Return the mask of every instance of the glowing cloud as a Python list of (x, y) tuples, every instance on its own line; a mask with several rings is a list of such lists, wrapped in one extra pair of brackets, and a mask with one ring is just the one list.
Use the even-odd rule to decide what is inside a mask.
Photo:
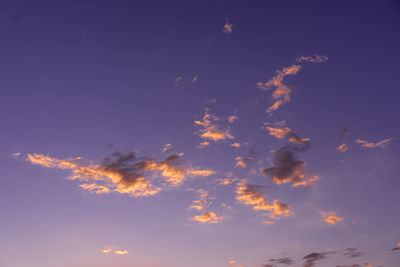
[(238, 117), (233, 115), (228, 117), (228, 121), (229, 123), (233, 123), (234, 121), (238, 119)]
[(229, 23), (229, 21), (227, 18), (226, 21), (223, 27), (223, 30), (222, 31), (227, 35), (232, 34), (233, 28), (234, 25)]
[(236, 142), (232, 144), (229, 146), (237, 148), (241, 147), (240, 143)]
[(120, 250), (115, 247), (108, 247), (102, 250), (103, 255), (104, 254), (114, 253), (114, 254), (122, 256), (123, 255), (129, 254), (130, 253), (126, 250)]
[(229, 127), (223, 128), (225, 129), (221, 128), (221, 126), (217, 124), (217, 121), (220, 121), (221, 119), (213, 115), (209, 114), (206, 109), (206, 112), (201, 121), (195, 121), (194, 123), (197, 125), (203, 127), (198, 132), (201, 138), (216, 141), (228, 139), (235, 139), (233, 138), (235, 137), (230, 134), (230, 129)]
[(82, 188), (96, 194), (106, 194), (110, 193), (110, 189), (107, 187), (102, 185), (98, 185), (98, 184), (93, 183), (91, 184), (84, 184), (78, 185)]
[(259, 190), (264, 187), (259, 185), (254, 185), (248, 184), (246, 180), (242, 180), (239, 184), (236, 191), (237, 195), (236, 196), (236, 200), (245, 205), (249, 205), (253, 206), (253, 210), (262, 211), (268, 211), (270, 215), (268, 215), (270, 219), (278, 219), (281, 217), (288, 216), (292, 214), (291, 209), (290, 211), (290, 206), (278, 200), (274, 200), (270, 205), (267, 200)]
[(195, 216), (191, 219), (193, 220), (202, 223), (212, 223), (214, 224), (219, 222), (224, 218), (222, 217), (218, 217), (214, 212), (208, 211), (204, 213), (205, 214)]
[(342, 143), (337, 149), (337, 151), (342, 152), (342, 153), (348, 150), (348, 148), (346, 144), (344, 143)]
[(388, 144), (393, 138), (389, 138), (385, 139), (375, 143), (366, 141), (365, 140), (357, 139), (356, 138), (356, 142), (362, 144), (362, 147), (369, 148), (373, 148), (380, 147), (382, 148)]
[(236, 164), (237, 167), (246, 168), (247, 166), (247, 164), (243, 161), (242, 157), (236, 157), (235, 160), (237, 161)]
[(343, 220), (343, 218), (338, 217), (336, 213), (337, 212), (321, 212), (322, 218), (323, 216), (323, 221), (328, 222), (326, 223), (332, 224), (334, 225)]

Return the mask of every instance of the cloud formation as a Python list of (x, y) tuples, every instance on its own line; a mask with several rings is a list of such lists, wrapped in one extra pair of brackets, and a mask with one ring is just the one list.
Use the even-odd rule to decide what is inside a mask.
[(312, 176), (308, 177), (306, 173), (306, 165), (305, 161), (299, 160), (296, 157), (296, 153), (307, 150), (309, 146), (309, 142), (304, 142), (302, 146), (294, 145), (287, 145), (278, 150), (274, 152), (273, 162), (274, 166), (269, 168), (265, 168), (261, 171), (264, 175), (271, 176), (273, 180), (276, 184), (291, 183), (293, 187), (302, 186), (309, 186), (320, 178), (317, 176)]
[(260, 190), (266, 187), (259, 185), (255, 185), (249, 184), (247, 180), (242, 180), (238, 185), (236, 192), (236, 200), (245, 205), (251, 205), (253, 210), (262, 211), (266, 211), (269, 213), (268, 216), (271, 219), (280, 219), (281, 217), (285, 217), (291, 215), (292, 213), (290, 206), (278, 200), (275, 200), (270, 204)]
[(268, 81), (264, 83), (260, 82), (257, 83), (257, 87), (263, 90), (269, 90), (273, 89), (274, 90), (272, 94), (273, 99), (275, 100), (274, 104), (267, 109), (267, 113), (270, 113), (276, 110), (283, 104), (291, 100), (290, 96), (292, 89), (282, 83), (284, 78), (289, 75), (293, 75), (297, 74), (301, 67), (300, 65), (293, 65), (288, 67), (285, 67), (281, 70), (276, 71), (276, 75)]
[(339, 222), (340, 222), (344, 219), (340, 217), (339, 218), (336, 212), (321, 212), (322, 217), (324, 222), (335, 225), (336, 224)]
[(183, 169), (183, 163), (182, 154), (174, 154), (170, 155), (164, 160), (159, 161), (147, 158), (137, 159), (134, 151), (125, 154), (118, 152), (112, 153), (111, 157), (105, 158), (101, 164), (88, 163), (79, 157), (67, 159), (58, 159), (48, 156), (37, 154), (27, 154), (26, 160), (32, 163), (51, 168), (69, 170), (73, 173), (69, 178), (72, 180), (76, 180), (85, 182), (80, 187), (91, 192), (98, 194), (106, 194), (112, 191), (137, 197), (141, 197), (154, 195), (162, 191), (161, 187), (155, 186), (148, 180), (153, 178), (154, 174), (159, 174), (169, 186), (177, 186), (183, 183), (187, 176), (207, 176), (215, 173), (211, 170)]
[(212, 223), (214, 224), (219, 222), (224, 218), (217, 216), (214, 212), (208, 211), (207, 211), (200, 215), (198, 215), (193, 217), (192, 220), (196, 221), (200, 223)]
[(369, 148), (374, 148), (378, 147), (382, 148), (388, 144), (394, 138), (389, 138), (382, 140), (375, 143), (366, 141), (365, 140), (357, 139), (356, 140), (357, 143), (362, 144), (362, 147)]
[(217, 123), (222, 120), (218, 117), (209, 113), (208, 114), (208, 110), (206, 110), (205, 114), (200, 122), (200, 120), (195, 121), (194, 124), (203, 127), (198, 132), (201, 138), (214, 141), (218, 141), (228, 139), (234, 139), (234, 136), (230, 134), (230, 129), (227, 125), (227, 127), (223, 127), (219, 124)]
[(322, 253), (318, 253), (314, 252), (315, 253), (311, 253), (303, 257), (304, 261), (305, 259), (305, 265), (304, 263), (303, 267), (310, 267), (314, 266), (315, 262), (316, 261), (325, 259), (327, 254), (332, 254), (333, 252)]
[(104, 254), (107, 254), (114, 253), (114, 254), (122, 256), (123, 255), (129, 254), (130, 253), (126, 250), (121, 250), (116, 248), (118, 247), (108, 247), (102, 250), (103, 255)]

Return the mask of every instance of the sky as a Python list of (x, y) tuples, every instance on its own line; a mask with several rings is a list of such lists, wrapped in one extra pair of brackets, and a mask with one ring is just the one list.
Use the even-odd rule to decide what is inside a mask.
[(239, 1), (225, 0), (203, 1), (88, 1), (21, 1), (2, 0), (0, 4), (0, 118), (1, 122), (0, 157), (1, 178), (0, 183), (0, 267), (71, 267), (137, 266), (142, 267), (233, 267), (330, 266), (397, 267), (400, 261), (399, 156), (400, 125), (399, 117), (400, 7), (399, 1)]

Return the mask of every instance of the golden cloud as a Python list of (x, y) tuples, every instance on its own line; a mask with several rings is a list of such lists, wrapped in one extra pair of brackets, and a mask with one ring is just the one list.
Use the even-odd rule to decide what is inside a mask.
[(356, 142), (362, 144), (362, 147), (369, 148), (373, 148), (380, 147), (382, 148), (390, 142), (394, 138), (389, 138), (385, 139), (375, 143), (366, 141), (365, 140), (357, 139), (356, 138)]
[(346, 144), (344, 143), (342, 143), (337, 149), (337, 151), (342, 152), (344, 152), (348, 150), (348, 148)]
[(219, 125), (216, 122), (221, 120), (219, 117), (209, 114), (206, 109), (206, 112), (201, 121), (195, 121), (194, 123), (199, 126), (203, 126), (202, 127), (198, 132), (201, 138), (216, 141), (228, 139), (234, 139), (234, 136), (230, 134), (230, 129), (229, 127), (223, 128)]
[(218, 217), (214, 212), (208, 211), (200, 215), (198, 215), (193, 217), (192, 220), (202, 223), (217, 223), (224, 219), (222, 218), (224, 217)]
[(338, 217), (336, 212), (321, 212), (321, 214), (323, 218), (324, 221), (330, 224), (336, 225), (335, 224), (342, 221), (344, 219), (339, 217)]

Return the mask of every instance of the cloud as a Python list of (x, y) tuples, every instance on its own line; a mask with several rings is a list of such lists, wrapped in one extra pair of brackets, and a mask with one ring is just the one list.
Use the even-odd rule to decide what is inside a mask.
[(100, 185), (93, 183), (89, 184), (84, 184), (78, 185), (82, 188), (96, 194), (106, 194), (110, 193), (111, 190), (107, 187), (103, 185)]
[(216, 116), (211, 114), (206, 110), (205, 114), (202, 119), (201, 121), (195, 121), (194, 123), (197, 125), (203, 127), (198, 132), (201, 138), (210, 140), (214, 141), (218, 141), (228, 139), (234, 139), (234, 136), (230, 134), (230, 128), (228, 127), (222, 128), (217, 122), (221, 120), (220, 118)]
[(235, 25), (231, 24), (230, 24), (228, 19), (226, 19), (226, 21), (223, 27), (223, 30), (222, 31), (227, 35), (232, 34), (233, 30), (233, 26)]
[(319, 253), (313, 252), (315, 253), (311, 253), (303, 257), (303, 258), (305, 261), (304, 267), (309, 267), (314, 266), (315, 261), (320, 260), (322, 260), (326, 258), (326, 255), (334, 253), (335, 252), (323, 253)]
[(197, 199), (194, 200), (189, 208), (190, 209), (200, 210), (204, 210), (211, 204), (208, 198), (209, 198), (209, 193), (202, 189), (199, 189), (195, 191), (198, 195)]
[(322, 218), (323, 216), (323, 221), (328, 222), (326, 223), (332, 224), (334, 225), (343, 220), (343, 218), (338, 217), (336, 212), (321, 212)]
[(176, 86), (180, 84), (182, 82), (183, 78), (180, 76), (178, 76), (174, 81), (174, 85)]
[(275, 150), (273, 161), (274, 166), (269, 168), (264, 168), (261, 172), (265, 175), (271, 176), (276, 184), (291, 183), (293, 187), (302, 186), (309, 186), (320, 177), (316, 176), (307, 177), (306, 172), (306, 165), (305, 161), (299, 160), (296, 157), (296, 152), (308, 150), (309, 145), (308, 141), (300, 146), (287, 145), (276, 151)]
[(296, 59), (297, 62), (305, 62), (318, 63), (322, 63), (327, 61), (328, 59), (328, 57), (324, 55), (315, 55), (313, 56), (302, 56)]
[(210, 142), (206, 141), (204, 142), (200, 142), (198, 146), (197, 147), (197, 148), (201, 148), (200, 149), (210, 145)]
[(388, 144), (394, 138), (389, 138), (385, 139), (375, 143), (366, 141), (365, 140), (357, 139), (356, 138), (356, 142), (362, 144), (362, 147), (369, 148), (373, 148), (380, 147), (382, 148)]
[(168, 151), (172, 149), (172, 144), (168, 144), (170, 143), (166, 144), (165, 144), (162, 151), (163, 153)]
[(359, 257), (363, 255), (363, 253), (356, 250), (358, 249), (354, 247), (350, 247), (345, 249), (345, 253), (343, 255), (347, 256), (351, 258)]
[(221, 179), (216, 179), (216, 182), (220, 185), (226, 185), (226, 186), (231, 184), (239, 180), (236, 178), (223, 178)]
[(272, 259), (267, 260), (267, 262), (272, 263), (271, 267), (272, 266), (276, 266), (276, 264), (283, 264), (290, 265), (295, 262), (289, 258), (285, 257), (284, 258)]
[(267, 109), (267, 112), (270, 113), (275, 110), (276, 110), (283, 104), (290, 101), (290, 96), (292, 89), (282, 83), (284, 78), (289, 75), (295, 75), (301, 69), (301, 65), (293, 65), (288, 67), (285, 67), (281, 70), (276, 71), (276, 75), (268, 81), (264, 83), (260, 82), (257, 83), (257, 87), (263, 90), (269, 90), (274, 89), (272, 96), (275, 102), (271, 107)]
[(185, 181), (186, 175), (193, 176), (207, 176), (215, 173), (211, 170), (183, 169), (183, 164), (182, 153), (169, 155), (166, 159), (161, 161), (147, 158), (137, 159), (134, 151), (125, 154), (118, 152), (112, 153), (111, 157), (105, 158), (101, 164), (88, 163), (79, 157), (62, 160), (39, 154), (27, 154), (26, 160), (33, 164), (37, 164), (45, 167), (69, 170), (73, 173), (69, 178), (75, 180), (86, 182), (80, 185), (81, 188), (97, 194), (108, 193), (112, 191), (137, 197), (141, 197), (154, 195), (160, 192), (161, 188), (150, 183), (149, 179), (153, 178), (154, 174), (159, 174), (168, 185), (173, 187), (178, 186)]
[(22, 154), (20, 152), (16, 152), (11, 155), (14, 157), (18, 157)]
[(269, 126), (268, 127), (269, 123), (265, 123), (266, 126), (265, 129), (270, 132), (269, 133), (270, 135), (275, 137), (279, 139), (283, 139), (286, 138), (289, 142), (299, 144), (301, 144), (309, 142), (312, 139), (306, 138), (301, 138), (294, 132), (289, 128), (288, 127), (282, 128), (278, 128)]
[(193, 84), (197, 82), (198, 80), (198, 76), (194, 76), (191, 82), (191, 84)]
[(392, 251), (400, 250), (400, 242), (398, 242), (397, 247), (393, 248)]
[(241, 147), (241, 144), (237, 142), (234, 143), (229, 146), (237, 148)]
[(348, 148), (346, 144), (344, 143), (342, 143), (337, 149), (337, 151), (342, 152), (344, 152), (348, 150)]
[(130, 253), (126, 250), (120, 250), (115, 247), (108, 247), (102, 250), (103, 255), (104, 254), (114, 253), (114, 254), (122, 256), (123, 255), (129, 254)]
[(349, 129), (345, 126), (342, 126), (338, 136), (341, 140), (342, 139), (348, 135), (350, 134), (350, 133)]
[(238, 167), (245, 168), (247, 167), (247, 164), (243, 161), (242, 157), (236, 157), (235, 160), (237, 161), (235, 165)]
[(224, 217), (218, 217), (215, 213), (210, 211), (206, 211), (206, 212), (200, 215), (195, 216), (191, 219), (193, 220), (202, 223), (212, 223), (214, 224), (219, 222), (224, 219), (222, 218)]
[(232, 260), (228, 262), (230, 263), (228, 264), (236, 264), (236, 261)]
[(234, 115), (232, 115), (228, 117), (228, 121), (229, 123), (233, 123), (234, 121), (238, 119), (238, 117)]
[(236, 200), (245, 205), (251, 205), (253, 210), (262, 211), (269, 211), (268, 217), (271, 219), (278, 219), (282, 217), (288, 216), (292, 214), (292, 211), (290, 210), (290, 206), (278, 200), (274, 200), (271, 205), (260, 191), (264, 186), (248, 184), (247, 180), (242, 180), (239, 184), (236, 191), (237, 195), (236, 196)]

